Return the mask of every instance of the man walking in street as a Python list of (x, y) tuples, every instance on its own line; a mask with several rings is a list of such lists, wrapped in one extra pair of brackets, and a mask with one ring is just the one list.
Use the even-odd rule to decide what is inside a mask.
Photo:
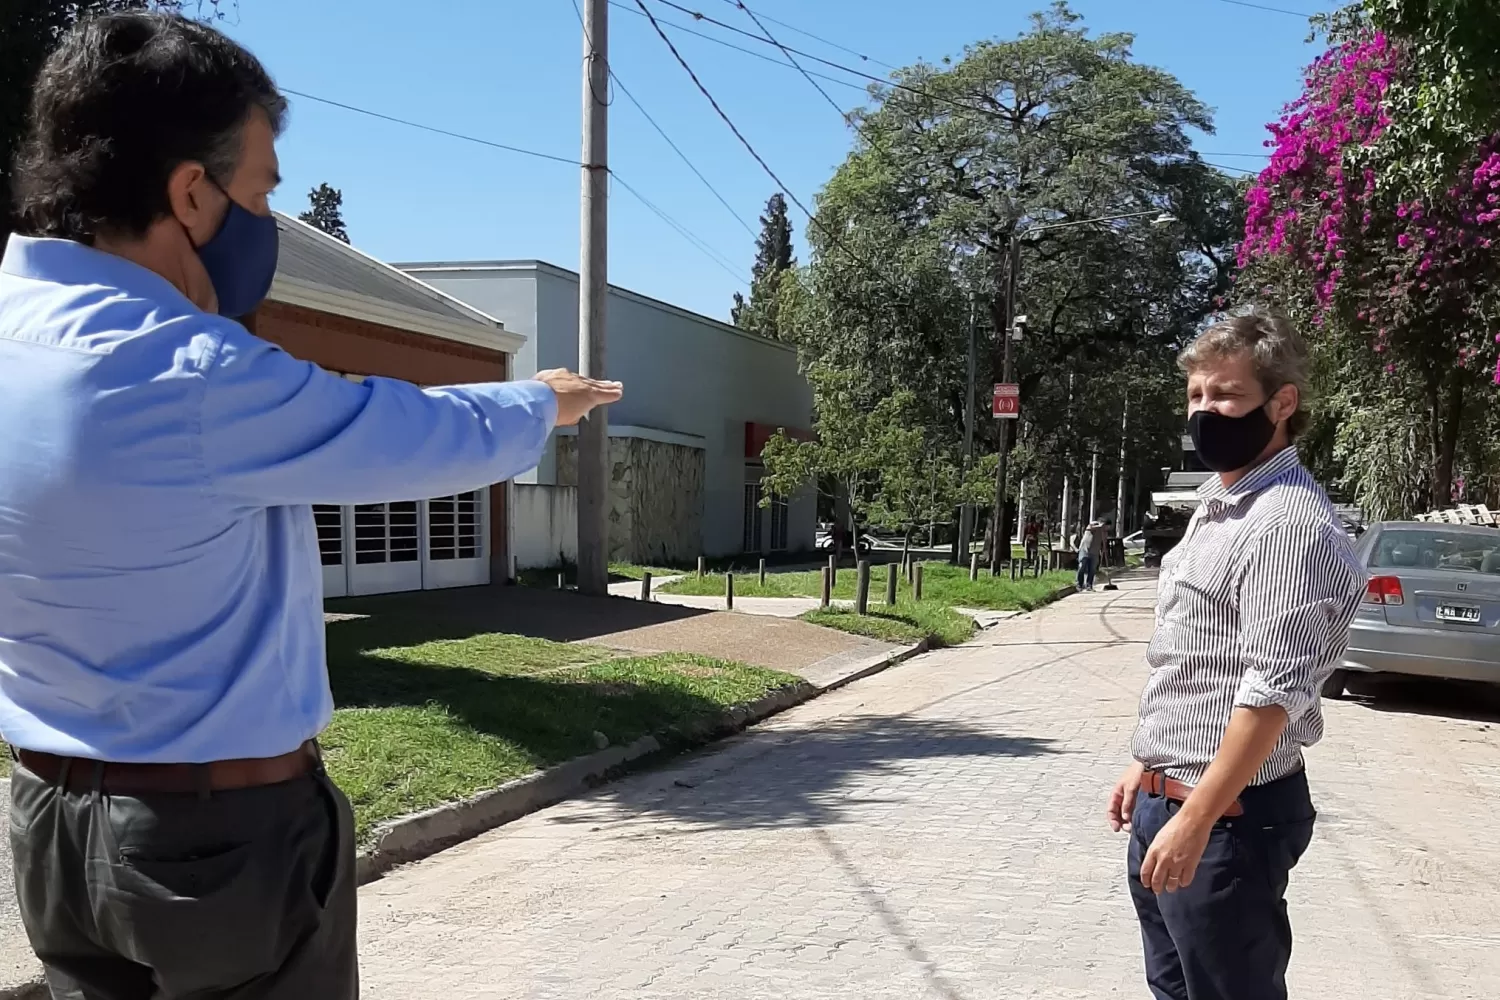
[(155, 13), (86, 20), (66, 36), (39, 74), (14, 185), (22, 235), (11, 237), (0, 266), (0, 646), (0, 736), (15, 749), (9, 829), (22, 922), (57, 1000), (259, 1000), (264, 997), (350, 1000), (358, 995), (353, 824), (348, 802), (324, 775), (315, 740), (331, 719), (317, 538), (310, 503), (359, 504), (449, 494), (508, 479), (535, 464), (552, 430), (620, 397), (620, 386), (547, 371), (537, 381), (430, 389), (374, 377), (359, 385), (289, 356), (236, 323), (265, 298), (277, 266), (277, 229), (267, 201), (279, 178), (274, 142), (285, 117), (285, 101), (255, 57), (205, 24)]
[(1284, 1000), (1292, 937), (1284, 896), (1291, 871), (1310, 842), (1315, 816), (1301, 751), (1321, 738), (1320, 686), (1339, 658), (1364, 590), (1364, 574), (1326, 496), (1298, 460), (1294, 440), (1306, 424), (1307, 350), (1299, 335), (1280, 314), (1253, 308), (1212, 325), (1183, 352), (1179, 362), (1188, 379), (1189, 431), (1202, 461), (1216, 473), (1199, 490), (1201, 501), (1183, 539), (1162, 562), (1155, 633), (1146, 653), (1151, 672), (1142, 696), (1131, 765), (1114, 788), (1107, 812), (1112, 828), (1129, 830), (1128, 883), (1142, 931), (1148, 985), (1157, 1000)]
[(1081, 592), (1092, 591), (1101, 548), (1096, 522), (1086, 526), (1080, 531), (1076, 550), (1077, 560), (1077, 572), (1076, 589)]

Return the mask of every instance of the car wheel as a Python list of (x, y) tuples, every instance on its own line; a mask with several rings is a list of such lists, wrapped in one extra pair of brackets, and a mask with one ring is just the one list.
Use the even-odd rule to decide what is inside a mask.
[(1340, 699), (1344, 696), (1349, 678), (1350, 671), (1343, 669), (1335, 669), (1324, 683), (1321, 690), (1322, 697), (1332, 699)]

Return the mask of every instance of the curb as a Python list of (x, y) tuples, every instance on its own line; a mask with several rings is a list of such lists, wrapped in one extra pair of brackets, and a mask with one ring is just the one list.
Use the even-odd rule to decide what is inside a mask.
[[(822, 685), (804, 681), (768, 693), (763, 697), (687, 727), (677, 727), (657, 736), (645, 736), (624, 747), (613, 747), (525, 776), (460, 802), (451, 803), (382, 824), (377, 829), (374, 847), (356, 858), (356, 881), (361, 886), (376, 880), (397, 866), (419, 861), (537, 811), (582, 794), (650, 764), (736, 734), (769, 717), (883, 671), (929, 651), (930, 641), (924, 641), (851, 664), (849, 671)], [(50, 993), (43, 982), (38, 981), (0, 989), (0, 1000), (48, 1000)]]
[[(770, 692), (766, 696), (687, 727), (678, 727), (657, 736), (646, 736), (624, 747), (613, 747), (531, 774), (470, 798), (390, 821), (377, 827), (374, 846), (356, 858), (356, 879), (360, 886), (376, 880), (395, 867), (418, 861), (537, 811), (586, 792), (657, 761), (738, 733), (769, 717), (927, 652), (931, 644), (927, 640), (854, 664), (848, 672), (821, 686), (805, 681)], [(1, 992), (0, 1000), (13, 1000)]]

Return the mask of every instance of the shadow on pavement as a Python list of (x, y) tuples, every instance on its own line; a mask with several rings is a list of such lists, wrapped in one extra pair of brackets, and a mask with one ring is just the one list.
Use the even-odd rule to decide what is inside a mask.
[(338, 632), (378, 629), (382, 635), (396, 635), (401, 640), (386, 645), (405, 645), (440, 639), (459, 639), (481, 634), (503, 632), (563, 642), (588, 640), (625, 631), (698, 617), (710, 613), (704, 610), (611, 597), (590, 597), (571, 592), (517, 587), (492, 586), (329, 600), (324, 607), (329, 615), (358, 617), (328, 621), (330, 639)]
[(1493, 684), (1391, 675), (1355, 676), (1348, 684), (1349, 699), (1374, 711), (1424, 715), (1487, 723), (1500, 723), (1500, 684)]
[[(737, 829), (826, 826), (891, 811), (907, 797), (902, 782), (907, 762), (943, 758), (1032, 757), (1059, 753), (1050, 740), (978, 730), (950, 722), (906, 718), (866, 717), (827, 723), (816, 729), (801, 729), (748, 743), (741, 741), (722, 745), (676, 773), (674, 782), (664, 793), (660, 784), (647, 781), (625, 783), (599, 796), (597, 809), (590, 805), (557, 817), (553, 822), (587, 824), (627, 817), (671, 818), (692, 823)], [(858, 795), (847, 787), (849, 778), (860, 776)], [(774, 766), (766, 766), (760, 759), (770, 753), (778, 755)]]

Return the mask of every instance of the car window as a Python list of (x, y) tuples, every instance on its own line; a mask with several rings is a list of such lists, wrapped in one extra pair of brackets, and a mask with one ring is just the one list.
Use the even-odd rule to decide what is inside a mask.
[(1369, 566), (1373, 569), (1434, 569), (1500, 575), (1500, 531), (1493, 539), (1480, 535), (1433, 530), (1404, 530), (1383, 532), (1371, 555)]

